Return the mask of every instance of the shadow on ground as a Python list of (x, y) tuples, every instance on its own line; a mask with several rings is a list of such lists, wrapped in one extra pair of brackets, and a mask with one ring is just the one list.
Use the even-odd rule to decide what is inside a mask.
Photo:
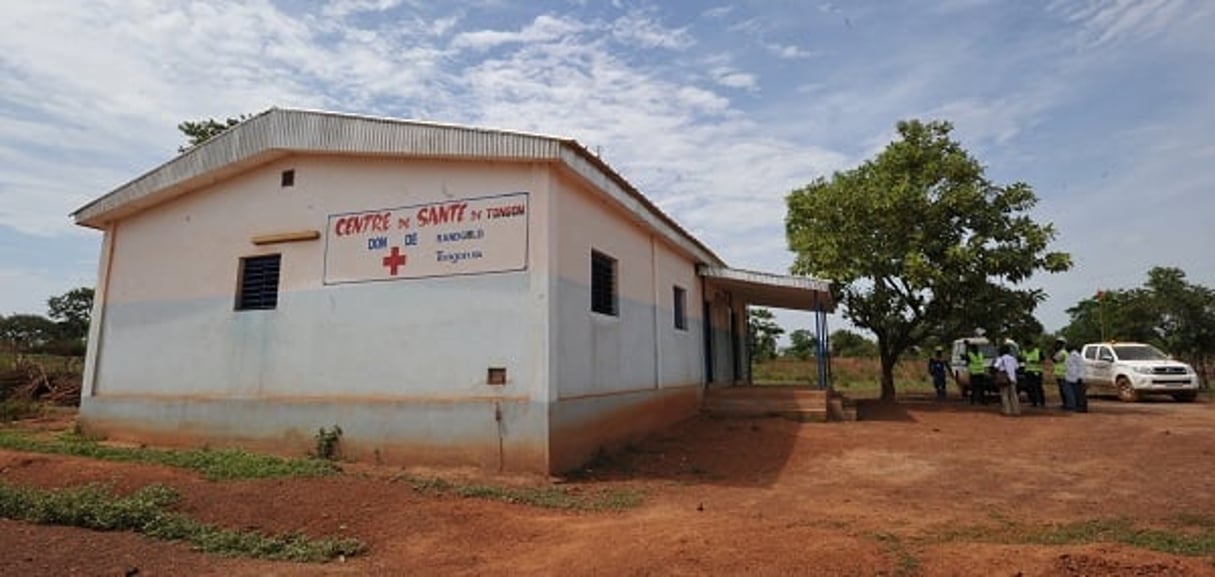
[(773, 484), (787, 464), (802, 433), (809, 427), (848, 426), (843, 424), (799, 422), (779, 417), (725, 418), (701, 414), (615, 451), (604, 453), (585, 466), (566, 475), (567, 479), (581, 481), (616, 481), (634, 479), (661, 479), (683, 484), (702, 484), (750, 487), (764, 487)]

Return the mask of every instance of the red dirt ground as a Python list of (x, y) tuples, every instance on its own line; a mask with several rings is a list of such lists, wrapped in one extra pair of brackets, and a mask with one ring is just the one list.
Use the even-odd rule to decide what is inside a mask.
[[(624, 512), (570, 512), (418, 492), (394, 477), (400, 469), (351, 464), (342, 475), (320, 479), (209, 482), (191, 472), (163, 467), (0, 451), (0, 479), (11, 484), (56, 487), (103, 481), (124, 492), (155, 483), (170, 484), (184, 495), (181, 511), (226, 527), (359, 537), (369, 545), (368, 553), (340, 562), (314, 565), (222, 558), (129, 533), (105, 533), (0, 520), (0, 575), (204, 575), (1100, 575), (1215, 575), (1215, 558), (1172, 555), (1120, 544), (1046, 545), (1000, 544), (1001, 524), (1045, 524), (1130, 518), (1138, 525), (1164, 527), (1184, 514), (1215, 516), (1215, 404), (1197, 403), (1094, 401), (1089, 415), (1030, 408), (1022, 418), (1002, 418), (996, 408), (910, 399), (896, 406), (862, 406), (862, 421), (838, 424), (800, 423), (778, 419), (730, 420), (696, 418), (655, 436), (563, 484), (577, 490), (626, 489), (644, 492), (644, 505)], [(510, 478), (491, 482), (542, 485), (550, 480)], [(990, 527), (976, 536), (966, 530), (975, 526)], [(465, 479), (471, 473), (446, 471)]]

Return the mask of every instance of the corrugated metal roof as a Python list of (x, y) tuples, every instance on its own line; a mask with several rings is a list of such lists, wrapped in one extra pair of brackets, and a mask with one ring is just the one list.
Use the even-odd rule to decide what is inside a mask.
[(572, 139), (517, 132), (427, 122), (316, 111), (277, 108), (265, 111), (214, 137), (78, 209), (73, 215), (78, 224), (101, 228), (106, 223), (290, 153), (312, 153), (395, 156), (561, 163), (657, 232), (702, 262), (725, 266), (720, 258), (676, 223), (610, 167)]
[(782, 275), (716, 266), (700, 266), (697, 271), (700, 276), (710, 280), (716, 285), (727, 288), (741, 296), (750, 304), (792, 309), (834, 311), (834, 302), (831, 296), (829, 282), (809, 277)]

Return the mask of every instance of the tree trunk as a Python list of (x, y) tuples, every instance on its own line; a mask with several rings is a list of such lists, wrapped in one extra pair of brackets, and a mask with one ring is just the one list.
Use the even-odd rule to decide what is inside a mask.
[(895, 363), (895, 359), (891, 358), (884, 354), (880, 355), (881, 371), (881, 402), (886, 403), (894, 403), (896, 400), (896, 393), (893, 374)]

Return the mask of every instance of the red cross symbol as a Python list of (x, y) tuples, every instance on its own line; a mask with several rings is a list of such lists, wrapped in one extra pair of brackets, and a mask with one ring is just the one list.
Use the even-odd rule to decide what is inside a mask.
[(391, 276), (397, 276), (399, 267), (405, 266), (407, 259), (407, 255), (401, 254), (399, 247), (393, 246), (389, 255), (382, 258), (382, 266), (387, 267)]

